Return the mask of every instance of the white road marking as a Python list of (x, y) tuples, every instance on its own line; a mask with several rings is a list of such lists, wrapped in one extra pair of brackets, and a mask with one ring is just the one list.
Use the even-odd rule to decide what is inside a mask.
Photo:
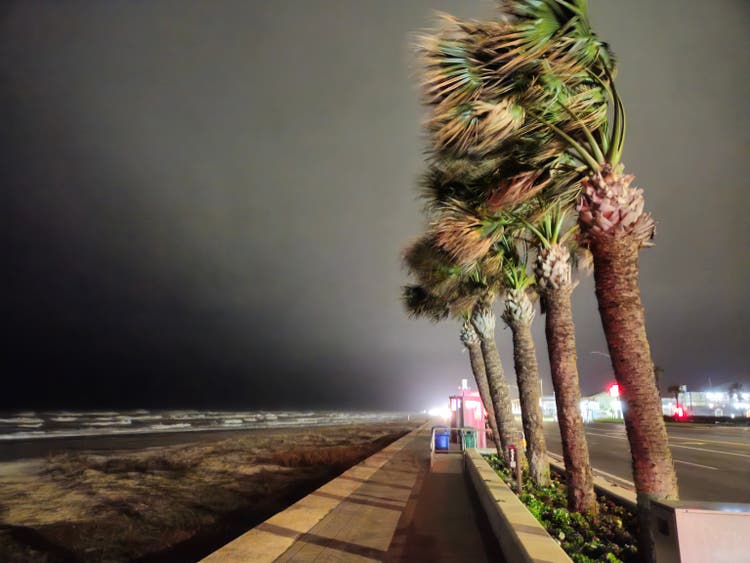
[(700, 448), (678, 444), (670, 444), (670, 448), (681, 448), (695, 450), (703, 452), (707, 452), (727, 455), (750, 458), (749, 454), (716, 450), (704, 448)]
[(681, 463), (689, 465), (707, 469), (714, 470), (718, 470), (718, 468), (710, 466), (695, 463), (676, 459), (673, 460), (677, 463)]
[[(596, 475), (605, 476), (616, 480), (634, 487), (634, 483), (624, 478), (607, 472), (592, 466), (592, 469)], [(563, 461), (563, 457), (561, 455), (553, 453), (548, 451), (547, 454), (561, 462)]]
[[(750, 454), (734, 452), (723, 451), (699, 447), (694, 447), (681, 444), (670, 443), (670, 448), (681, 448), (694, 450), (704, 452), (714, 453), (734, 456), (750, 458)], [(587, 435), (592, 435), (624, 440), (626, 440), (626, 437), (615, 436), (606, 434), (602, 434), (591, 432), (587, 432)]]
[(634, 487), (634, 483), (631, 481), (621, 477), (596, 468), (592, 468), (596, 475), (602, 475), (629, 485)]
[[(733, 441), (724, 441), (711, 439), (707, 439), (701, 442), (702, 443), (709, 442), (715, 444), (721, 444), (739, 447), (750, 447), (750, 443), (746, 443)], [(669, 436), (669, 440), (675, 439), (684, 440), (695, 441), (695, 438), (690, 438), (675, 436)]]
[(592, 432), (586, 432), (587, 435), (591, 435), (600, 436), (608, 438), (613, 438), (622, 440), (626, 440), (628, 438), (627, 437), (608, 434), (603, 434)]

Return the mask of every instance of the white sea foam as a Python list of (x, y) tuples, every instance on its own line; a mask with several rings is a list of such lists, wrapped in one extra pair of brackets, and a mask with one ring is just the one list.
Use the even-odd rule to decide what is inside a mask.
[[(39, 418), (31, 416), (27, 416), (28, 412), (23, 415), (20, 415), (16, 417), (6, 418), (0, 418), (0, 423), (15, 424), (21, 425), (24, 424), (30, 424), (43, 423), (43, 420)], [(32, 415), (35, 413), (31, 413)]]
[(157, 414), (133, 414), (135, 415), (130, 415), (130, 419), (134, 421), (140, 421), (161, 420), (163, 417), (163, 415)]
[(6, 439), (4, 440), (13, 439), (22, 439), (37, 438), (46, 437), (47, 433), (43, 431), (30, 431), (28, 432), (18, 432), (12, 435), (0, 435), (0, 439)]
[(132, 422), (130, 418), (126, 417), (119, 417), (114, 419), (107, 419), (92, 421), (87, 421), (82, 423), (83, 426), (96, 427), (121, 426), (126, 425), (130, 425)]
[(164, 424), (154, 424), (149, 426), (150, 429), (157, 430), (166, 430), (182, 428), (191, 428), (192, 425), (188, 423)]
[(184, 419), (205, 419), (210, 413), (201, 413), (193, 411), (180, 411), (178, 412), (173, 412), (169, 414), (169, 418), (177, 420)]
[(353, 422), (384, 420), (398, 415), (393, 413), (342, 412), (330, 411), (202, 411), (190, 410), (156, 411), (143, 409), (122, 411), (61, 411), (26, 413), (3, 413), (0, 441), (42, 438), (54, 438), (103, 435), (142, 434), (157, 432), (189, 432), (222, 429), (282, 428), (355, 423)]

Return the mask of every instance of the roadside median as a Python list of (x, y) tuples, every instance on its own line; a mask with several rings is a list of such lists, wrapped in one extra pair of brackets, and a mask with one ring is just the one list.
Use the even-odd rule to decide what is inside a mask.
[(528, 510), (525, 506), (485, 460), (478, 449), (469, 449), (464, 452), (465, 471), (471, 485), (476, 492), (495, 536), (500, 544), (504, 556), (509, 563), (529, 563), (533, 562), (564, 563), (572, 561), (560, 546)]

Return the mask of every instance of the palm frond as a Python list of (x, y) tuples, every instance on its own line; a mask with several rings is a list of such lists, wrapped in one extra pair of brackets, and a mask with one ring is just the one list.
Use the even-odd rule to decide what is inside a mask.
[(480, 157), (473, 155), (467, 155), (459, 156), (433, 153), (430, 163), (430, 168), (440, 173), (441, 177), (441, 181), (449, 182), (451, 181), (474, 182), (490, 175), (497, 171), (504, 161), (508, 158), (507, 155), (495, 154), (489, 157)]
[(430, 231), (437, 245), (448, 253), (450, 257), (463, 267), (474, 264), (487, 254), (502, 233), (493, 225), (486, 224), (480, 216), (457, 201), (453, 201), (443, 206), (442, 212), (431, 224)]
[(487, 206), (490, 211), (496, 211), (500, 209), (512, 208), (533, 197), (544, 189), (545, 185), (549, 182), (549, 178), (544, 178), (544, 170), (534, 170), (517, 174), (501, 182), (496, 189), (487, 200)]
[(422, 285), (407, 285), (402, 288), (402, 302), (409, 316), (413, 318), (426, 318), (434, 322), (438, 322), (446, 318), (449, 313), (449, 308), (446, 302), (428, 291)]
[(490, 152), (516, 132), (524, 124), (525, 114), (522, 108), (509, 99), (504, 99), (497, 102), (475, 101), (459, 105), (443, 104), (436, 106), (426, 124), (434, 150), (438, 152), (446, 152), (456, 155), (468, 155), (483, 156)]
[(427, 286), (437, 286), (441, 284), (450, 284), (451, 277), (462, 274), (463, 270), (451, 262), (450, 257), (440, 249), (431, 235), (424, 235), (406, 247), (403, 253), (403, 261), (409, 272), (416, 277), (420, 284)]
[(458, 294), (450, 303), (450, 311), (451, 315), (457, 318), (469, 318), (473, 309), (479, 300), (482, 292), (481, 288), (475, 287), (463, 293)]
[(440, 14), (438, 25), (435, 30), (420, 37), (417, 44), (418, 58), (422, 68), (420, 84), (423, 94), (423, 101), (426, 105), (466, 103), (476, 98), (482, 85), (482, 81), (478, 71), (481, 65), (475, 57), (477, 40), (474, 35), (486, 33), (485, 26), (494, 27), (495, 24), (488, 22), (481, 25), (469, 22), (464, 22), (449, 14)]

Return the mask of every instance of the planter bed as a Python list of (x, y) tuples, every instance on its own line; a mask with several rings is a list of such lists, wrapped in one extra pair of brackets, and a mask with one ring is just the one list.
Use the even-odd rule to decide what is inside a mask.
[[(600, 513), (596, 516), (588, 516), (567, 511), (566, 487), (561, 477), (552, 472), (552, 483), (549, 487), (539, 488), (533, 486), (524, 473), (524, 489), (518, 498), (523, 502), (531, 513), (576, 563), (604, 562), (613, 563), (634, 563), (638, 561), (636, 542), (636, 518), (632, 510), (604, 496), (599, 496)], [(496, 455), (485, 455), (485, 459), (507, 485), (511, 488), (515, 488), (515, 480)]]

